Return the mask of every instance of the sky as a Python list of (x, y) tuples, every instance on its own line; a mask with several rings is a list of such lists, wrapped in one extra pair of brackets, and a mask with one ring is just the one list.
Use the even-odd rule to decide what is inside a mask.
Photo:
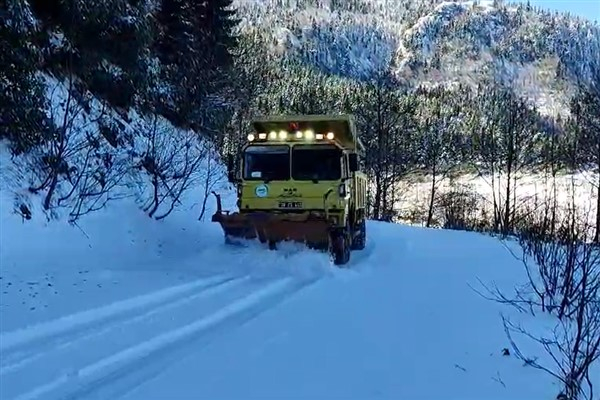
[(531, 5), (553, 10), (564, 11), (593, 20), (600, 22), (600, 0), (530, 0)]

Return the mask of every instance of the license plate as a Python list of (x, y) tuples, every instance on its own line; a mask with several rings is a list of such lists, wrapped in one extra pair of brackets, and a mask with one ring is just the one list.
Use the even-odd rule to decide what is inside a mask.
[(302, 208), (302, 202), (279, 202), (279, 208)]

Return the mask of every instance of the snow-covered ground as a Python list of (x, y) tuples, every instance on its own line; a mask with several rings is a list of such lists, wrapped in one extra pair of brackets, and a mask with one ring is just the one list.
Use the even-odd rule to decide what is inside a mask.
[[(578, 211), (589, 227), (591, 238), (594, 233), (596, 216), (598, 173), (591, 171), (583, 171), (575, 174), (564, 173), (557, 175), (555, 183), (548, 177), (541, 173), (531, 172), (518, 174), (517, 183), (511, 180), (511, 202), (516, 202), (519, 211), (542, 211), (547, 204), (553, 204), (554, 184), (556, 185), (556, 201), (558, 209), (558, 214), (562, 215), (569, 208), (573, 198)], [(483, 176), (471, 173), (466, 173), (453, 179), (445, 178), (441, 180), (438, 176), (435, 192), (437, 201), (442, 196), (454, 190), (464, 190), (476, 196), (478, 200), (476, 205), (477, 209), (473, 211), (475, 217), (479, 217), (484, 210), (488, 216), (493, 215), (493, 200), (495, 195), (497, 202), (504, 205), (507, 180), (505, 176), (497, 175), (494, 182), (491, 176)], [(425, 175), (417, 175), (404, 180), (397, 188), (398, 197), (395, 206), (397, 211), (402, 215), (420, 216), (423, 224), (426, 220), (431, 194), (432, 177)], [(443, 210), (437, 207), (434, 217), (440, 221), (443, 221)], [(417, 223), (417, 218), (411, 222)]]
[[(523, 268), (496, 239), (473, 233), (444, 231), (369, 222), (367, 249), (353, 253), (348, 269), (333, 268), (326, 255), (290, 245), (273, 252), (251, 243), (246, 247), (226, 247), (218, 224), (197, 221), (199, 207), (191, 202), (163, 221), (153, 221), (124, 200), (81, 220), (76, 228), (57, 222), (25, 221), (11, 213), (12, 201), (2, 192), (0, 231), (0, 353), (0, 399), (10, 399), (200, 399), (285, 398), (552, 399), (561, 386), (548, 375), (503, 352), (510, 345), (504, 333), (500, 312), (540, 330), (540, 320), (514, 314), (512, 309), (482, 298), (471, 288), (479, 286), (478, 280), (508, 291), (525, 280)], [(527, 354), (545, 360), (542, 349), (522, 343)]]

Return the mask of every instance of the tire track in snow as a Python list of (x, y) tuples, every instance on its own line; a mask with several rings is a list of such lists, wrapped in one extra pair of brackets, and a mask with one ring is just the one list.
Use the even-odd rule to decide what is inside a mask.
[[(223, 279), (211, 281), (191, 293), (187, 291), (165, 303), (149, 308), (141, 314), (118, 318), (116, 316), (107, 323), (95, 329), (78, 329), (56, 337), (55, 340), (48, 341), (37, 347), (29, 348), (25, 354), (19, 354), (19, 358), (15, 360), (15, 356), (6, 360), (3, 354), (3, 363), (0, 367), (0, 377), (7, 374), (15, 372), (38, 360), (42, 359), (50, 353), (67, 349), (71, 346), (75, 345), (81, 341), (108, 333), (118, 328), (121, 328), (127, 325), (150, 318), (155, 315), (181, 306), (206, 296), (213, 295), (238, 285), (249, 279), (249, 276)], [(97, 320), (98, 324), (102, 322)]]
[(142, 342), (84, 366), (74, 373), (75, 378), (62, 375), (19, 396), (16, 400), (30, 400), (39, 398), (50, 399), (77, 399), (81, 398), (92, 399), (114, 399), (128, 392), (159, 373), (170, 363), (180, 359), (186, 355), (191, 345), (201, 343), (206, 344), (218, 334), (240, 326), (292, 296), (299, 291), (319, 280), (299, 281), (291, 276), (270, 282), (264, 286), (186, 325), (167, 331)]
[(0, 352), (4, 356), (24, 347), (29, 347), (40, 342), (46, 342), (51, 339), (66, 334), (73, 334), (80, 331), (90, 329), (127, 314), (134, 314), (143, 309), (157, 306), (174, 298), (184, 296), (188, 293), (195, 290), (209, 287), (234, 278), (221, 276), (199, 279), (189, 283), (170, 287), (99, 307), (68, 315), (57, 319), (9, 332), (0, 334)]
[[(223, 283), (214, 285), (197, 293), (193, 301), (178, 301), (178, 307), (164, 307), (161, 311), (153, 310), (156, 316), (130, 319), (123, 322), (99, 335), (87, 335), (72, 341), (65, 348), (51, 349), (42, 354), (24, 368), (15, 367), (0, 376), (0, 399), (9, 398), (14, 399), (26, 392), (30, 392), (35, 387), (46, 386), (46, 383), (66, 378), (70, 380), (77, 370), (108, 355), (117, 353), (126, 348), (134, 346), (145, 339), (150, 338), (166, 330), (173, 329), (186, 323), (203, 313), (194, 311), (208, 308), (209, 313), (214, 309), (214, 300), (226, 300), (230, 301), (249, 291), (248, 285), (241, 284), (248, 281), (250, 277), (230, 279)], [(198, 301), (203, 298), (208, 301)]]

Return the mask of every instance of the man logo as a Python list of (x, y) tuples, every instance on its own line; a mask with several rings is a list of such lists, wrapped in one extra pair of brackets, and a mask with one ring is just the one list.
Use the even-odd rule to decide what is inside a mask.
[(255, 188), (255, 193), (257, 197), (262, 198), (267, 197), (268, 193), (268, 189), (267, 185), (263, 184), (261, 184)]
[(302, 197), (302, 195), (297, 192), (297, 188), (284, 188), (283, 191), (284, 192), (280, 194), (279, 197), (283, 198), (294, 197)]

